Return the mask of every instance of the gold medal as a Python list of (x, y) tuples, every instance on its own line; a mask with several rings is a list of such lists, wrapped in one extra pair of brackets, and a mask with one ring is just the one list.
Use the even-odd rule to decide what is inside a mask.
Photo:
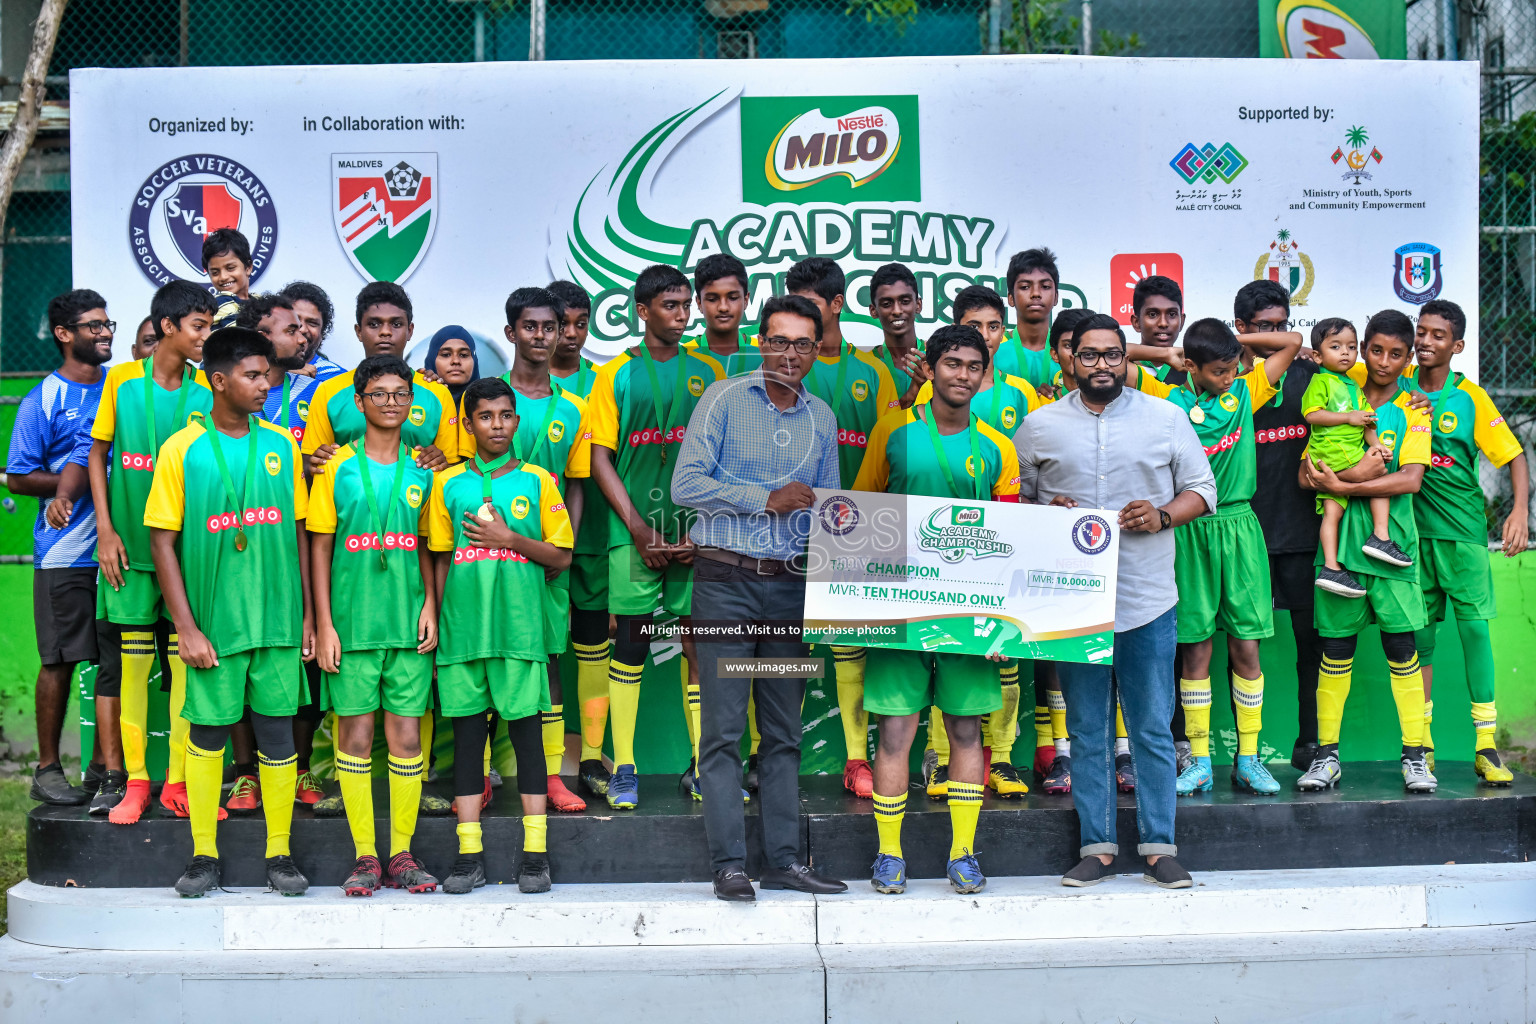
[(477, 511), (477, 517), (484, 522), (493, 522), (494, 518), (493, 505), (488, 501)]
[(1201, 424), (1206, 420), (1206, 415), (1201, 407), (1195, 406), (1190, 409), (1189, 414), (1189, 418), (1193, 424)]
[(243, 526), (237, 529), (235, 540), (235, 547), (237, 551), (242, 552), (247, 548), (248, 543), (246, 535), (243, 530)]

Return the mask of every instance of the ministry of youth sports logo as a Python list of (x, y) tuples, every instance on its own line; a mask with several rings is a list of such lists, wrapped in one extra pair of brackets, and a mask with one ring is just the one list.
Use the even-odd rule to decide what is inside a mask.
[(819, 507), (818, 512), (823, 527), (834, 536), (844, 536), (853, 530), (860, 522), (860, 512), (852, 500), (843, 495), (834, 495), (824, 500)]
[(1095, 515), (1082, 516), (1074, 525), (1071, 534), (1073, 543), (1081, 552), (1091, 555), (1103, 552), (1110, 544), (1111, 532), (1107, 523), (1103, 518)]
[(271, 261), (277, 244), (277, 214), (271, 195), (256, 174), (237, 161), (213, 154), (192, 154), (166, 162), (147, 177), (136, 192), (130, 213), (129, 238), (134, 258), (142, 273), (157, 287), (179, 278), (205, 284), (209, 280), (202, 266), (203, 242), (214, 232), (227, 227), (240, 231), (250, 243), (252, 262), (250, 282), (253, 287)]
[(423, 261), (435, 232), (439, 189), (437, 153), (376, 153), (368, 154), (332, 154), (332, 212), (337, 235), (351, 264), (368, 281), (403, 282)]

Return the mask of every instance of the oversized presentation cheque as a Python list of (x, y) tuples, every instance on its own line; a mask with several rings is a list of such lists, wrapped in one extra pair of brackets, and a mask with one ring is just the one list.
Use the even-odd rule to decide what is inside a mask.
[(809, 535), (804, 639), (811, 642), (1082, 662), (1105, 662), (1112, 658), (1118, 537), (1115, 513), (1107, 511), (818, 488)]

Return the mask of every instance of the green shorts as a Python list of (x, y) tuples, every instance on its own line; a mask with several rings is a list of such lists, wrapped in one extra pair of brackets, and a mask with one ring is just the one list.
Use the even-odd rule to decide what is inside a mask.
[(570, 582), (569, 573), (563, 573), (546, 586), (542, 603), (544, 640), (547, 651), (552, 655), (561, 655), (568, 649), (571, 611)]
[(103, 576), (99, 576), (97, 590), (97, 618), (119, 625), (143, 625), (152, 626), (164, 617), (163, 600), (156, 573), (127, 568), (123, 573), (123, 587), (115, 591)]
[(1456, 620), (1490, 620), (1497, 616), (1491, 573), (1490, 555), (1486, 544), (1452, 540), (1420, 537), (1418, 567), (1427, 617), (1430, 622), (1444, 621), (1448, 601)]
[(912, 651), (887, 648), (867, 648), (866, 658), (864, 708), (869, 713), (890, 716), (912, 715), (931, 705), (936, 705), (943, 713), (959, 716), (976, 716), (988, 714), (1002, 707), (1001, 685), (996, 664), (983, 656)]
[(258, 648), (219, 656), (217, 666), (205, 670), (187, 665), (186, 699), (181, 713), (190, 723), (208, 726), (230, 725), (240, 720), (247, 706), (257, 713), (273, 717), (293, 716), (301, 702), (301, 693), (307, 696), (302, 655), (298, 647)]
[(1215, 515), (1200, 518), (1176, 529), (1175, 574), (1179, 597), (1177, 607), (1177, 643), (1191, 643), (1208, 640), (1219, 630), (1232, 639), (1264, 639), (1274, 634), (1270, 572), (1266, 543), (1257, 517), (1246, 503), (1219, 509)]
[(690, 615), (693, 578), (692, 566), (671, 561), (663, 570), (652, 570), (645, 565), (634, 545), (620, 545), (609, 549), (609, 610), (616, 615), (650, 616), (660, 607), (674, 616)]
[(505, 721), (520, 719), (552, 708), (549, 694), (547, 662), (502, 658), (486, 658), (436, 667), (440, 712), (443, 717), (463, 717), (493, 710)]
[(571, 604), (581, 610), (604, 611), (608, 610), (609, 594), (608, 578), (609, 554), (605, 552), (575, 552), (569, 572)]
[(1354, 573), (1368, 593), (1362, 598), (1346, 598), (1318, 588), (1314, 600), (1314, 623), (1319, 636), (1336, 638), (1357, 636), (1368, 624), (1377, 624), (1383, 633), (1403, 633), (1416, 631), (1427, 624), (1423, 595), (1418, 584), (1405, 580), (1385, 578), (1362, 573)]
[(322, 674), (321, 707), (331, 709), (339, 716), (352, 716), (372, 713), (380, 708), (401, 717), (421, 717), (431, 704), (433, 658), (431, 654), (422, 654), (412, 649), (344, 651), (337, 674)]

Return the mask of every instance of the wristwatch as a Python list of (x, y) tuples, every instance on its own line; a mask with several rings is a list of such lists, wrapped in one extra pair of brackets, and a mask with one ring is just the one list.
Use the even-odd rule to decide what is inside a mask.
[(1164, 509), (1157, 509), (1160, 520), (1160, 530), (1164, 530), (1168, 529), (1172, 526), (1172, 522), (1170, 513)]

